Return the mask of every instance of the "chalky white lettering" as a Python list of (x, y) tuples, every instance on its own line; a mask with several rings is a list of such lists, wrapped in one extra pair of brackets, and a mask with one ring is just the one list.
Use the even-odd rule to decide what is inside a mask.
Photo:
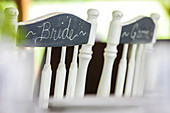
[(26, 39), (30, 34), (33, 35), (37, 34), (32, 31), (29, 31), (25, 37)]
[(150, 31), (148, 30), (144, 30), (140, 29), (138, 23), (134, 24), (136, 25), (133, 25), (132, 29), (128, 32), (124, 31), (122, 34), (122, 38), (125, 38), (130, 36), (130, 37), (132, 40), (144, 38), (147, 39), (149, 39)]
[[(60, 39), (64, 40), (69, 39), (70, 41), (75, 39), (76, 37), (81, 36), (85, 36), (86, 34), (86, 32), (82, 30), (80, 32), (76, 33), (74, 33), (74, 29), (70, 28), (71, 23), (72, 19), (70, 19), (72, 18), (68, 19), (68, 23), (66, 27), (63, 29), (59, 28), (61, 29), (57, 29), (57, 26), (56, 28), (51, 26), (53, 25), (49, 22), (48, 21), (44, 23), (41, 25), (37, 26), (37, 30), (38, 28), (40, 32), (41, 31), (38, 37), (38, 33), (34, 33), (33, 31), (29, 31), (25, 37), (27, 38), (30, 34), (34, 35), (34, 42), (35, 44), (39, 41), (50, 39), (56, 41), (59, 39)], [(63, 26), (65, 23), (66, 22), (61, 22), (61, 26)]]

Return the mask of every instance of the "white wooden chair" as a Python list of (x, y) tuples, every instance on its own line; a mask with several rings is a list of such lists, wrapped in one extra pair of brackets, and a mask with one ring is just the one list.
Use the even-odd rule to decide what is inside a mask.
[[(122, 96), (123, 92), (123, 88), (125, 83), (125, 75), (127, 78), (125, 88), (125, 95), (130, 96), (128, 95), (133, 95), (133, 88), (135, 91), (135, 95), (142, 94), (144, 83), (144, 76), (139, 76), (143, 74), (141, 70), (137, 65), (143, 68), (144, 64), (140, 64), (134, 63), (139, 61), (140, 55), (141, 54), (145, 56), (146, 55), (147, 48), (151, 48), (155, 42), (156, 38), (157, 21), (159, 17), (157, 14), (153, 14), (151, 19), (147, 16), (152, 23), (152, 18), (155, 26), (155, 30), (151, 33), (152, 37), (148, 39), (152, 39), (152, 43), (146, 44), (138, 44), (132, 44), (123, 42), (122, 35), (126, 37), (128, 32), (124, 33), (124, 29), (126, 25), (128, 26), (143, 19), (143, 17), (138, 18), (131, 21), (123, 25), (120, 20), (121, 20), (122, 14), (120, 11), (115, 11), (112, 13), (113, 17), (110, 25), (108, 37), (107, 42), (107, 46), (105, 50), (104, 57), (104, 63), (103, 70), (100, 82), (98, 89), (97, 96), (104, 97), (108, 97), (110, 94), (111, 78), (111, 74), (114, 61), (117, 55), (117, 46), (120, 42), (124, 44), (122, 57), (120, 61), (118, 72), (117, 83), (115, 93), (116, 96)], [(90, 108), (89, 104), (93, 106), (93, 110), (95, 110), (96, 106), (104, 108), (105, 107), (102, 102), (105, 98), (100, 99), (95, 97), (83, 99), (76, 98), (74, 102), (69, 98), (78, 97), (83, 97), (84, 95), (86, 75), (87, 70), (89, 62), (92, 56), (92, 46), (94, 45), (96, 28), (97, 26), (97, 18), (99, 14), (98, 10), (90, 9), (88, 12), (88, 16), (87, 23), (91, 26), (90, 28), (89, 39), (87, 43), (82, 45), (79, 55), (79, 65), (77, 69), (77, 64), (78, 46), (76, 43), (74, 46), (74, 50), (73, 57), (69, 72), (68, 87), (67, 85), (66, 97), (70, 99), (63, 99), (64, 94), (63, 96), (66, 69), (65, 68), (66, 45), (59, 45), (63, 47), (62, 48), (61, 56), (57, 71), (56, 72), (56, 76), (55, 91), (54, 96), (51, 101), (52, 107), (56, 107), (59, 101), (60, 104), (59, 107), (65, 106), (72, 109), (72, 107), (77, 109), (76, 111), (80, 110), (82, 106)], [(50, 63), (51, 59), (51, 47), (49, 44), (47, 47), (47, 55), (45, 64), (42, 72), (40, 90), (39, 99), (39, 103), (42, 108), (48, 108), (49, 100), (49, 94), (51, 82), (51, 67)], [(37, 19), (30, 21), (19, 23), (18, 32), (23, 26), (31, 24), (35, 24), (42, 20), (47, 20), (54, 16), (58, 16), (59, 14), (53, 13)], [(13, 12), (11, 16), (11, 23), (12, 21), (15, 29), (17, 25), (16, 19), (18, 15), (14, 13), (18, 10), (9, 7), (8, 12)], [(128, 68), (126, 66), (127, 62), (128, 48), (129, 44), (132, 47), (128, 64)], [(110, 106), (109, 103), (106, 105), (111, 107), (109, 108), (114, 108), (120, 99), (116, 98), (109, 97), (112, 98), (114, 103), (113, 106)], [(44, 30), (42, 31), (49, 33), (49, 26), (44, 27), (45, 23), (38, 26)], [(134, 86), (133, 78), (135, 82), (135, 76), (138, 81), (140, 81), (138, 85)], [(35, 31), (30, 31), (31, 35), (35, 35)], [(127, 107), (129, 104), (128, 98), (125, 104)], [(53, 33), (56, 33), (55, 29), (52, 29)], [(132, 106), (136, 105), (135, 101)], [(120, 104), (124, 109), (124, 105)], [(132, 33), (137, 36), (137, 33)], [(135, 73), (138, 73), (137, 78)], [(60, 21), (62, 25), (65, 24)], [(70, 32), (69, 36), (73, 34)], [(146, 47), (144, 46), (148, 47), (145, 49), (141, 49)], [(45, 36), (43, 38), (41, 35), (42, 41)], [(127, 70), (127, 76), (125, 74)], [(136, 91), (134, 87), (137, 87)], [(62, 106), (63, 102), (65, 104)], [(130, 66), (132, 69), (129, 68)], [(93, 102), (90, 104), (88, 103)], [(85, 34), (81, 32), (83, 34), (81, 35)], [(68, 24), (69, 26), (69, 21)]]
[[(145, 17), (141, 16), (134, 19), (128, 22), (122, 24), (120, 21), (121, 17), (122, 17), (122, 13), (118, 11), (114, 11), (113, 14), (113, 18), (110, 24), (109, 32), (107, 42), (107, 46), (104, 53), (104, 64), (102, 73), (98, 88), (97, 95), (97, 96), (108, 97), (110, 94), (111, 81), (113, 64), (115, 59), (117, 55), (117, 50), (116, 48), (119, 43), (123, 44), (123, 50), (122, 55), (118, 68), (116, 83), (115, 90), (115, 96), (122, 96), (123, 94), (124, 84), (125, 86), (125, 96), (129, 96), (134, 95), (132, 96), (143, 95), (145, 77), (145, 73), (143, 73), (144, 69), (145, 62), (145, 58), (147, 54), (148, 49), (152, 48), (154, 43), (156, 39), (157, 21), (159, 19), (159, 15), (157, 14), (152, 14), (151, 18), (149, 17)], [(130, 55), (128, 61), (128, 68), (127, 65), (127, 58), (128, 54)], [(129, 45), (130, 46), (132, 47), (128, 50)], [(126, 86), (125, 83), (125, 76), (126, 78)], [(127, 26), (132, 26), (128, 28)], [(142, 23), (142, 19), (144, 20)]]
[[(51, 47), (60, 46), (62, 46), (62, 50), (60, 60), (60, 62), (56, 71), (56, 78), (55, 83), (54, 98), (57, 99), (62, 99), (64, 95), (65, 76), (66, 74), (65, 62), (66, 50), (67, 46), (74, 46), (74, 50), (71, 64), (70, 66), (69, 75), (66, 93), (66, 97), (68, 98), (72, 98), (76, 96), (79, 97), (83, 97), (84, 95), (85, 86), (86, 74), (89, 62), (92, 56), (92, 46), (94, 45), (96, 29), (97, 27), (97, 18), (99, 14), (98, 10), (93, 9), (89, 9), (87, 13), (88, 17), (87, 21), (85, 21), (74, 15), (65, 13), (55, 13), (49, 14), (39, 18), (33, 20), (17, 23), (17, 14), (15, 15), (11, 15), (11, 21), (16, 28), (19, 39), (24, 37), (25, 40), (27, 38), (26, 42), (21, 46), (38, 47), (47, 47), (47, 54), (45, 64), (43, 68), (40, 83), (39, 101), (39, 105), (43, 108), (47, 108), (48, 106), (49, 96), (51, 81), (51, 76), (52, 74), (50, 60), (51, 62)], [(58, 32), (57, 39), (62, 38), (63, 40), (67, 38), (68, 38), (70, 42), (66, 42), (62, 41), (58, 43), (58, 45), (54, 44), (56, 43), (52, 43), (47, 39), (51, 39), (55, 40), (57, 32)], [(14, 12), (14, 13), (8, 13), (10, 14), (14, 14), (19, 11), (16, 10), (18, 9), (12, 8), (7, 8), (6, 11), (9, 12)], [(80, 40), (82, 46), (80, 50), (79, 57), (79, 64), (77, 68), (78, 46), (79, 44), (80, 46)], [(58, 31), (54, 28), (53, 29), (53, 24), (57, 25), (55, 24), (58, 22), (60, 25)], [(76, 37), (82, 37), (82, 39), (80, 39), (75, 42), (73, 41)], [(65, 23), (68, 25), (64, 28), (60, 27), (61, 26), (65, 24)], [(41, 43), (42, 40), (46, 40), (50, 42)], [(81, 40), (84, 40), (86, 35), (86, 41), (82, 42)], [(38, 32), (37, 29), (41, 29)], [(55, 17), (56, 21), (53, 18)], [(67, 20), (69, 21), (64, 21)], [(17, 28), (18, 25), (18, 30)]]

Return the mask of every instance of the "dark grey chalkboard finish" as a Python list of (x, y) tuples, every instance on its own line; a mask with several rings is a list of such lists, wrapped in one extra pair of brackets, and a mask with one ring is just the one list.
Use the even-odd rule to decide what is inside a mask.
[(148, 17), (144, 17), (132, 23), (125, 25), (122, 26), (121, 36), (120, 39), (120, 43), (124, 44), (125, 43), (133, 44), (148, 43), (152, 41), (154, 31), (155, 27), (155, 25), (152, 19)]
[(19, 25), (18, 27), (17, 38), (23, 40), (24, 43), (19, 44), (19, 46), (34, 47), (47, 47), (66, 46), (71, 46), (76, 45), (85, 44), (88, 42), (91, 26), (91, 24), (85, 21), (78, 17), (71, 14), (59, 14), (54, 16), (29, 24), (23, 25)]

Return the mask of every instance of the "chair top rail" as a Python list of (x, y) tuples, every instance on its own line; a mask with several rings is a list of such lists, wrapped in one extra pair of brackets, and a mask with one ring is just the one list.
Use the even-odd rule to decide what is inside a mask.
[(20, 40), (24, 40), (25, 42), (26, 43), (22, 43), (21, 46), (32, 47), (53, 47), (70, 46), (79, 45), (88, 43), (89, 37), (90, 35), (91, 23), (88, 22), (72, 14), (64, 13), (52, 13), (32, 20), (20, 23), (18, 27), (17, 38)]
[(52, 12), (54, 13), (50, 13), (36, 18), (29, 20), (17, 23), (19, 24), (17, 25), (22, 25), (35, 23), (39, 21), (43, 20), (50, 17), (61, 14), (65, 14), (62, 12)]
[(150, 43), (152, 40), (154, 32), (155, 26), (155, 24), (153, 20), (151, 19), (153, 18), (143, 16), (139, 16), (135, 18), (122, 24), (122, 29), (120, 39), (120, 43), (125, 44), (125, 43), (132, 44), (133, 44)]
[(145, 17), (146, 16), (141, 15), (139, 16), (138, 16), (130, 20), (123, 22), (122, 25), (123, 26), (134, 23), (135, 22)]

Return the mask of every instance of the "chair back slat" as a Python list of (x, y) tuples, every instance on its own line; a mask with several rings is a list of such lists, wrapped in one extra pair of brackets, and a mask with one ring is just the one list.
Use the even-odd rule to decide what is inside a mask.
[(50, 65), (51, 61), (51, 52), (52, 48), (50, 47), (47, 48), (47, 53), (46, 58), (47, 56), (46, 60), (46, 64)]
[(54, 98), (58, 99), (62, 99), (64, 95), (64, 88), (65, 84), (66, 70), (65, 63), (66, 51), (66, 47), (64, 47), (66, 46), (62, 47), (60, 61), (57, 69), (56, 72), (55, 86), (54, 93)]
[(115, 92), (115, 96), (122, 96), (123, 92), (124, 85), (126, 72), (127, 68), (127, 59), (128, 47), (129, 45), (128, 44), (124, 44), (122, 56), (119, 64), (118, 70), (116, 83)]
[(145, 68), (146, 60), (146, 56), (147, 54), (146, 53), (148, 48), (148, 44), (144, 44), (144, 49), (143, 47), (141, 62), (141, 66), (139, 74), (139, 81), (137, 85), (137, 91), (136, 95), (138, 96), (142, 96), (143, 94), (145, 81), (146, 75)]
[(131, 96), (131, 92), (132, 88), (133, 78), (135, 66), (135, 58), (136, 52), (137, 44), (133, 44), (132, 47), (131, 54), (129, 60), (127, 74), (126, 82), (125, 89), (125, 94), (123, 94), (127, 97), (130, 97)]
[(142, 52), (144, 48), (144, 44), (139, 44), (137, 50), (136, 56), (136, 60), (135, 69), (133, 82), (132, 89), (132, 96), (136, 96), (137, 94), (137, 90), (138, 86), (137, 86), (139, 81), (139, 77), (141, 66), (142, 60), (141, 60), (143, 55)]
[(42, 70), (41, 79), (40, 87), (39, 98), (39, 105), (43, 108), (47, 108), (48, 106), (48, 102), (44, 102), (44, 100), (47, 101), (49, 100), (49, 95), (51, 83), (51, 77), (52, 73), (51, 66), (50, 61), (51, 63), (51, 49), (53, 48), (49, 47), (47, 49), (47, 56), (46, 61)]
[(68, 82), (67, 83), (66, 98), (73, 98), (75, 93), (76, 80), (78, 68), (77, 70), (77, 61), (78, 49), (78, 45), (77, 45), (73, 47), (75, 48), (74, 49), (72, 61), (69, 69)]

